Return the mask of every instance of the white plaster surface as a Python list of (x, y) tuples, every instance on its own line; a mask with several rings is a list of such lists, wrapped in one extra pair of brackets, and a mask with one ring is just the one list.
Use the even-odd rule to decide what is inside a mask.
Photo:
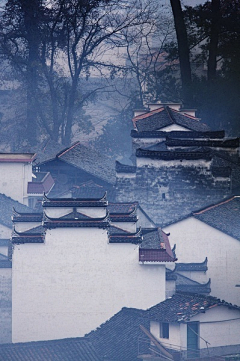
[(107, 231), (95, 228), (67, 229), (62, 228), (47, 231), (45, 244), (33, 244), (15, 245), (13, 255), (13, 331), (13, 342), (37, 341), (82, 336), (110, 318), (123, 307), (133, 307), (146, 309), (165, 299), (165, 265), (152, 266), (138, 265), (138, 246), (130, 244), (108, 244)]
[(0, 163), (0, 192), (6, 195), (19, 202), (27, 205), (28, 203), (27, 194), (27, 190), (28, 182), (32, 181), (32, 164), (16, 163)]
[[(208, 347), (215, 347), (235, 345), (240, 344), (240, 336), (239, 332), (240, 328), (240, 311), (231, 309), (224, 306), (218, 306), (206, 311), (206, 313), (201, 313), (191, 318), (189, 322), (199, 322), (199, 348), (203, 349), (207, 348), (206, 340), (209, 344)], [(187, 349), (187, 323), (169, 323), (169, 339), (163, 338), (160, 337), (160, 323), (151, 321), (150, 330), (153, 335), (160, 340), (163, 345), (170, 348), (174, 348), (183, 351)]]
[[(77, 207), (76, 211), (90, 217), (95, 218), (100, 218), (105, 216), (106, 214), (106, 207)], [(62, 217), (73, 212), (73, 207), (46, 207), (44, 210), (47, 216), (51, 218), (57, 218)]]
[(199, 344), (200, 348), (207, 348), (205, 340), (210, 343), (209, 347), (214, 347), (232, 345), (240, 344), (240, 311), (231, 309), (227, 307), (222, 306), (218, 306), (209, 310), (204, 314), (200, 314), (192, 318), (191, 317), (191, 321), (200, 321), (199, 332), (200, 330), (200, 337)]
[(141, 157), (137, 157), (136, 159), (137, 163), (137, 167), (142, 167), (147, 166), (157, 168), (164, 168), (162, 167), (168, 168), (172, 168), (181, 166), (182, 167), (190, 167), (194, 168), (198, 167), (198, 169), (200, 172), (202, 167), (204, 173), (205, 169), (210, 169), (211, 162), (201, 159), (197, 160), (191, 159), (190, 160), (182, 159), (169, 160), (155, 159)]
[(164, 228), (164, 231), (170, 232), (170, 239), (171, 245), (176, 244), (176, 255), (178, 259), (178, 262), (184, 262), (188, 263), (195, 262), (202, 262), (207, 255), (208, 258), (208, 269), (207, 274), (211, 279), (211, 294), (219, 298), (235, 304), (240, 305), (240, 288), (235, 286), (239, 284), (240, 266), (239, 258), (240, 250), (240, 241), (192, 217), (186, 219)]
[(41, 225), (41, 222), (18, 222), (14, 223), (15, 230), (18, 232), (24, 232), (31, 229)]

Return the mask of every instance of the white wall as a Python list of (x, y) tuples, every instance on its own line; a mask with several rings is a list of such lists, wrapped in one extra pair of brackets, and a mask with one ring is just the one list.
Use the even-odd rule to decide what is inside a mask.
[[(106, 207), (79, 207), (75, 210), (78, 212), (93, 218), (100, 218), (105, 216), (106, 214)], [(73, 207), (46, 207), (44, 210), (47, 216), (51, 218), (57, 218), (62, 217), (73, 212)]]
[(211, 344), (207, 347), (214, 347), (232, 345), (236, 345), (240, 343), (240, 311), (235, 310), (222, 306), (218, 306), (209, 310), (204, 314), (200, 314), (192, 318), (191, 317), (191, 321), (200, 321), (200, 348), (207, 348), (205, 340)]
[(171, 124), (173, 125), (170, 125), (160, 129), (162, 131), (168, 132), (175, 131), (189, 131), (189, 129), (183, 127), (176, 124)]
[[(224, 306), (218, 306), (206, 311), (206, 313), (201, 313), (191, 318), (189, 322), (199, 322), (199, 348), (202, 349), (208, 348), (205, 341), (209, 342), (208, 347), (218, 347), (223, 346), (236, 345), (240, 343), (239, 331), (240, 329), (240, 311), (230, 309)], [(187, 349), (187, 323), (169, 323), (169, 339), (160, 338), (160, 323), (156, 322), (151, 322), (150, 327), (151, 332), (161, 343), (167, 347), (178, 349), (183, 351)]]
[(165, 265), (154, 266), (138, 265), (138, 246), (130, 244), (108, 244), (107, 231), (99, 229), (62, 229), (47, 230), (45, 244), (35, 244), (15, 245), (13, 255), (13, 342), (19, 342), (56, 339), (81, 336), (100, 325), (120, 310), (123, 306), (141, 308), (146, 309), (165, 299)]
[[(184, 159), (180, 160), (181, 159), (170, 160), (154, 159), (141, 157), (137, 157), (136, 159), (137, 163), (137, 167), (142, 167), (146, 166), (158, 168), (167, 167), (165, 168), (170, 168), (178, 166), (187, 167), (195, 167), (204, 168), (202, 172), (205, 172), (205, 169), (210, 169), (211, 162), (202, 159), (196, 160), (192, 159), (188, 160)], [(200, 174), (200, 169), (198, 169), (198, 170)]]
[(193, 262), (202, 262), (207, 255), (208, 259), (208, 269), (207, 274), (211, 279), (211, 285), (212, 295), (230, 302), (240, 305), (240, 288), (234, 286), (239, 283), (240, 267), (239, 257), (240, 251), (240, 241), (233, 238), (222, 232), (217, 230), (198, 220), (193, 217), (189, 217), (189, 218), (164, 228), (164, 231), (170, 232), (170, 239), (171, 245), (176, 244), (176, 255), (178, 259), (178, 262), (184, 262), (188, 263)]
[(15, 230), (18, 232), (24, 232), (31, 229), (41, 225), (43, 223), (39, 222), (17, 222), (15, 223), (14, 224)]
[(0, 163), (0, 193), (2, 193), (21, 203), (28, 204), (27, 194), (27, 190), (28, 182), (32, 181), (32, 164), (28, 163), (24, 164), (25, 163)]

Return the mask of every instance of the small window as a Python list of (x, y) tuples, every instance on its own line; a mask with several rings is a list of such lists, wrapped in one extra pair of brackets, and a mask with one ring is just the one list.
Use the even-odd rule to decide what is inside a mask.
[(166, 194), (164, 193), (162, 193), (162, 200), (165, 200), (166, 198)]
[(160, 333), (160, 337), (162, 338), (169, 339), (169, 323), (168, 323), (162, 322), (164, 323), (161, 323)]

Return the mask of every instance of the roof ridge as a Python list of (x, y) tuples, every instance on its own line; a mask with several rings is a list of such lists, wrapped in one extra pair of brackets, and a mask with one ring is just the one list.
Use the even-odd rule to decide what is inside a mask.
[(212, 205), (197, 212), (193, 212), (193, 214), (192, 212), (193, 216), (202, 214), (203, 213), (207, 211), (215, 208), (222, 205), (227, 203), (234, 199), (234, 198), (239, 197), (240, 197), (240, 196), (234, 196), (217, 204)]
[(80, 144), (80, 141), (77, 141), (74, 143), (69, 147), (64, 149), (55, 156), (59, 158), (72, 149), (77, 145)]

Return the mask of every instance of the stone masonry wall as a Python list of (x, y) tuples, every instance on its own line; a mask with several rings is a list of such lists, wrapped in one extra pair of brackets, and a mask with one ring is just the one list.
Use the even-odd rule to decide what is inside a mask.
[(157, 168), (145, 166), (143, 167), (138, 167), (136, 173), (136, 178), (127, 178), (122, 175), (117, 176), (117, 201), (138, 201), (142, 207), (153, 220), (157, 224), (162, 226), (175, 221), (192, 212), (217, 202), (231, 194), (231, 182), (230, 178), (214, 178), (209, 168), (199, 167), (167, 167)]

